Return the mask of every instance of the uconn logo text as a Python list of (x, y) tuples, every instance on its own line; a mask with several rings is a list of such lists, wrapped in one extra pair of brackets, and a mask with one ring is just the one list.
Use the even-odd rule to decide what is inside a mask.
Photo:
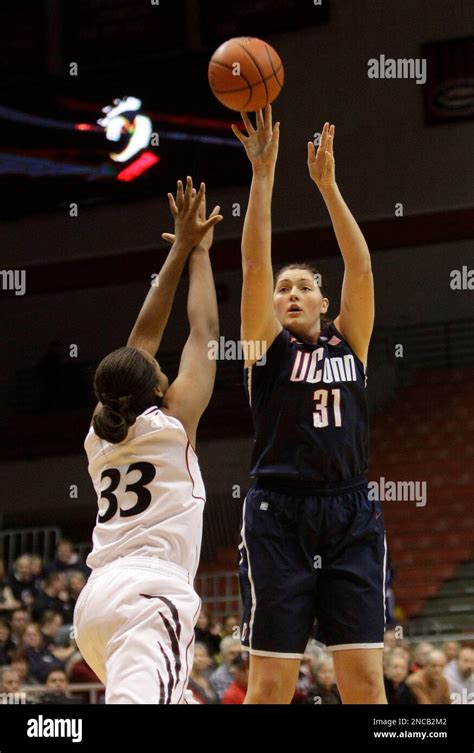
[(318, 383), (322, 382), (327, 384), (343, 382), (355, 382), (357, 379), (354, 359), (353, 355), (349, 354), (339, 357), (325, 358), (325, 350), (321, 347), (310, 353), (299, 351), (296, 354), (293, 365), (290, 381), (296, 382), (303, 381), (310, 383)]

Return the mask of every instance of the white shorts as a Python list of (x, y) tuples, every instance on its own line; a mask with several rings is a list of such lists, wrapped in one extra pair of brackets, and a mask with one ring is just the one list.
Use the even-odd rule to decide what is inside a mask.
[(77, 601), (74, 614), (76, 641), (82, 656), (106, 687), (106, 704), (170, 704), (193, 703), (191, 692), (186, 690), (194, 652), (194, 628), (202, 602), (190, 583), (187, 571), (175, 564), (151, 557), (127, 556), (94, 570)]

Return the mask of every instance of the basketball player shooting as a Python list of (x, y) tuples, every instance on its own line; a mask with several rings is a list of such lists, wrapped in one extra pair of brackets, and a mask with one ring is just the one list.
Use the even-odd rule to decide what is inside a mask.
[[(185, 191), (179, 180), (176, 198), (168, 194), (176, 232), (162, 236), (173, 244), (158, 278), (158, 285), (152, 285), (127, 344), (105, 357), (95, 372), (94, 387), (98, 402), (85, 443), (89, 470), (97, 495), (99, 510), (93, 536), (93, 550), (86, 561), (93, 572), (76, 605), (74, 619), (77, 643), (81, 654), (106, 687), (106, 704), (175, 704), (191, 702), (186, 686), (193, 659), (194, 629), (201, 603), (192, 586), (200, 554), (205, 493), (195, 448), (198, 423), (210, 399), (215, 379), (216, 361), (208, 358), (208, 340), (218, 339), (218, 310), (209, 252), (213, 239), (213, 227), (223, 219), (217, 206), (206, 221), (205, 184), (196, 192), (189, 177)], [(155, 357), (170, 313), (179, 278), (188, 260), (189, 284), (187, 307), (190, 331), (181, 356), (178, 376), (170, 386)]]
[(319, 638), (332, 651), (338, 687), (344, 703), (385, 703), (382, 664), (384, 625), (384, 526), (380, 502), (369, 499), (367, 478), (368, 422), (365, 388), (367, 354), (374, 320), (374, 298), (370, 254), (363, 235), (343, 199), (335, 180), (334, 126), (325, 123), (318, 149), (309, 141), (307, 157), (309, 173), (326, 204), (345, 265), (340, 312), (333, 322), (325, 321), (329, 303), (319, 271), (305, 263), (286, 266), (273, 278), (271, 251), (271, 204), (281, 124), (272, 125), (272, 106), (257, 112), (255, 128), (246, 113), (241, 113), (247, 134), (232, 126), (252, 165), (253, 174), (242, 239), (243, 285), (241, 307), (243, 341), (260, 344), (250, 352), (266, 354), (265, 362), (245, 361), (245, 383), (256, 431), (251, 473), (256, 480), (244, 503), (239, 572), (243, 605), (242, 641), (250, 653), (249, 685), (245, 703), (291, 703), (300, 664), (316, 618)]

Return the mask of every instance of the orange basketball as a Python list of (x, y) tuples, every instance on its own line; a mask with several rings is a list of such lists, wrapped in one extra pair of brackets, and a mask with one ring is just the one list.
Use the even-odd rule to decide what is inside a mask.
[(224, 42), (215, 52), (210, 60), (208, 72), (209, 83), (214, 94), (223, 105), (232, 110), (249, 112), (259, 110), (275, 100), (280, 93), (284, 80), (284, 71), (282, 62), (276, 51), (264, 41), (257, 38), (247, 37), (237, 37)]

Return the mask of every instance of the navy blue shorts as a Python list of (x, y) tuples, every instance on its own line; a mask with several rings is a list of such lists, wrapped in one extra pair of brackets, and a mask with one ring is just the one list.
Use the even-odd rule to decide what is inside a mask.
[(386, 555), (383, 516), (380, 502), (369, 498), (367, 480), (336, 491), (300, 495), (272, 480), (272, 483), (259, 481), (247, 494), (243, 509), (242, 539), (240, 546), (239, 576), (244, 610), (242, 624), (242, 643), (252, 654), (301, 659), (317, 621), (315, 637), (330, 649), (383, 647), (385, 617), (384, 586)]

